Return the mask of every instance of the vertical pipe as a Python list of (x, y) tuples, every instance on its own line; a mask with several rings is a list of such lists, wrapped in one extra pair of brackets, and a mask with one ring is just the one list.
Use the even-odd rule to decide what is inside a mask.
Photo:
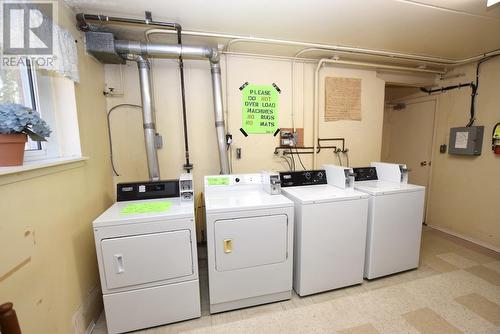
[(220, 62), (218, 61), (218, 57), (215, 59), (210, 59), (211, 74), (212, 78), (213, 93), (214, 107), (215, 123), (218, 143), (221, 174), (230, 174), (229, 162), (228, 158), (226, 137), (224, 119), (222, 99), (222, 88), (221, 73)]
[(317, 163), (317, 151), (318, 143), (319, 121), (318, 123), (319, 115), (319, 73), (322, 66), (326, 59), (321, 59), (317, 64), (314, 76), (314, 96), (313, 119), (313, 169), (316, 169)]
[(149, 175), (151, 181), (156, 181), (160, 179), (158, 159), (156, 145), (156, 133), (154, 115), (154, 103), (152, 99), (152, 89), (150, 73), (150, 65), (148, 60), (141, 56), (136, 56), (136, 61), (138, 66), (140, 82), (141, 95), (143, 115), (143, 123), (144, 133)]
[[(190, 162), (189, 145), (188, 138), (187, 115), (186, 106), (185, 91), (184, 68), (184, 64), (183, 62), (182, 51), (179, 56), (179, 70), (180, 74), (181, 94), (182, 109), (183, 121), (184, 143), (185, 155), (185, 163), (183, 167), (189, 174), (193, 166)], [(178, 26), (177, 31), (177, 36), (178, 44), (182, 49), (182, 45), (181, 28), (182, 27)]]

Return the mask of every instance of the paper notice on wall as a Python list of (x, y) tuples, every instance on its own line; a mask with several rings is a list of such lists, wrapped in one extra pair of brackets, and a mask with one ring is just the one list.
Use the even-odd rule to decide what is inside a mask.
[(279, 99), (279, 91), (272, 85), (261, 85), (247, 84), (242, 90), (242, 128), (249, 134), (274, 134), (278, 127)]
[(330, 77), (326, 77), (325, 82), (325, 108), (324, 121), (327, 122), (342, 120), (354, 120), (361, 121), (361, 79), (351, 78)]
[(468, 139), (468, 132), (456, 132), (455, 143), (455, 148), (464, 149), (468, 148), (467, 147)]

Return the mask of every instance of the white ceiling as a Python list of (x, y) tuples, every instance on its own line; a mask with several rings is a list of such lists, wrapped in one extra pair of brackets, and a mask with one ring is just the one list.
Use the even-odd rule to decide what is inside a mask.
[(500, 48), (500, 6), (496, 5), (487, 9), (485, 0), (422, 0), (418, 1), (398, 0), (255, 0), (248, 1), (234, 0), (105, 0), (65, 0), (75, 11), (108, 15), (119, 15), (128, 17), (143, 18), (146, 10), (151, 11), (155, 20), (175, 21), (181, 24), (185, 30), (192, 30), (236, 34), (241, 35), (351, 46), (458, 59), (472, 56)]

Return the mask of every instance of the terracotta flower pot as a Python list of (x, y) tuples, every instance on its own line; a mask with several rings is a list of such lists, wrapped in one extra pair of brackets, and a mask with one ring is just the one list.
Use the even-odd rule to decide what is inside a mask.
[(0, 134), (0, 166), (17, 166), (23, 164), (25, 143), (27, 142), (27, 134)]

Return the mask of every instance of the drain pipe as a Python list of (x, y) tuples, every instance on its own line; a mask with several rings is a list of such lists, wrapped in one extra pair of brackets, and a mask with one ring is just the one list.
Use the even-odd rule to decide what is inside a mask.
[(152, 98), (152, 88), (150, 70), (150, 64), (148, 60), (142, 56), (138, 55), (131, 58), (137, 62), (139, 74), (143, 117), (143, 125), (145, 142), (149, 175), (151, 181), (156, 181), (160, 180), (159, 166), (156, 143), (156, 138), (155, 113), (154, 102)]
[(217, 49), (206, 47), (179, 45), (173, 45), (150, 43), (146, 43), (134, 41), (115, 40), (115, 51), (119, 54), (125, 55), (130, 54), (143, 56), (177, 58), (180, 56), (187, 58), (207, 58), (210, 62), (213, 89), (214, 107), (214, 114), (220, 162), (220, 170), (221, 174), (229, 174), (230, 172), (224, 123), (224, 118), (222, 102), (222, 86), (221, 81), (220, 58)]

